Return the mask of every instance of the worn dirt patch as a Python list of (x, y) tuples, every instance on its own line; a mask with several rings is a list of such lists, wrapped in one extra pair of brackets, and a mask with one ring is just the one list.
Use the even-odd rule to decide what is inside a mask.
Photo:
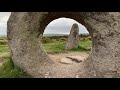
[[(62, 77), (60, 78), (79, 78), (79, 74), (81, 71), (79, 70), (81, 70), (80, 66), (82, 62), (85, 60), (86, 60), (86, 59), (89, 55), (89, 54), (78, 52), (71, 52), (69, 53), (65, 53), (53, 54), (49, 54), (49, 57), (56, 63), (55, 66), (56, 64), (55, 68), (53, 68), (55, 73), (54, 74), (53, 78), (57, 77), (56, 78)], [(73, 57), (76, 58), (80, 59), (83, 61), (81, 62), (79, 62), (79, 63), (73, 60), (67, 59), (69, 60), (71, 61), (62, 60), (67, 63), (61, 63), (61, 61), (60, 60), (64, 58), (64, 59), (68, 57), (70, 57), (70, 55), (73, 59)], [(52, 75), (51, 75), (48, 77), (52, 77)]]
[(65, 58), (69, 58), (67, 57), (71, 58), (69, 57), (73, 58), (77, 58), (76, 59), (84, 61), (89, 55), (90, 54), (78, 52), (68, 52), (70, 53), (66, 53), (52, 54), (48, 54), (49, 57), (56, 63), (60, 63), (60, 59)]

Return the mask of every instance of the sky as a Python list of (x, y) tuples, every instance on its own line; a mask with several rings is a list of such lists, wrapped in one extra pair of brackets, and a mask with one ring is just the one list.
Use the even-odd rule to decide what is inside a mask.
[[(45, 32), (44, 30), (44, 34), (69, 34), (70, 32), (70, 30), (72, 26), (74, 23), (78, 23), (80, 35), (82, 33), (88, 33), (87, 29), (82, 25), (76, 21), (72, 19), (66, 18), (61, 18), (51, 21), (51, 23), (49, 23), (46, 27)], [(12, 12), (0, 12), (0, 35), (6, 35), (7, 33), (7, 20), (8, 20), (11, 13)]]
[(0, 12), (0, 35), (6, 35), (7, 27), (7, 21), (11, 13), (9, 12)]

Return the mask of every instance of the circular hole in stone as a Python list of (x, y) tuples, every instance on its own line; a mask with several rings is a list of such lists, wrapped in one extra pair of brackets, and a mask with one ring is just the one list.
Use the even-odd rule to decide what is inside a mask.
[(92, 40), (90, 35), (87, 29), (86, 28), (86, 27), (74, 20), (69, 18), (60, 18), (56, 19), (50, 22), (46, 27), (43, 34), (42, 41), (42, 45), (45, 50), (50, 58), (55, 62), (57, 63), (68, 64), (79, 63), (85, 60), (86, 60), (86, 59), (89, 55), (91, 51), (92, 44)]

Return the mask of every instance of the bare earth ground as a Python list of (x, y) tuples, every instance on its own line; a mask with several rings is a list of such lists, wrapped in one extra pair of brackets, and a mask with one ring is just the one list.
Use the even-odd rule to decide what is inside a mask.
[[(50, 74), (52, 73), (46, 72), (45, 77), (46, 78), (79, 78), (79, 73), (83, 71), (82, 70), (80, 67), (81, 64), (89, 55), (89, 54), (81, 52), (68, 52), (70, 53), (66, 53), (52, 54), (48, 54), (49, 57), (54, 61), (55, 65), (54, 67), (53, 65), (53, 69), (54, 73)], [(77, 56), (77, 59), (81, 59), (79, 60), (82, 61), (82, 62), (77, 62), (71, 59), (65, 57), (70, 57), (68, 56), (72, 56), (76, 58)], [(3, 63), (3, 60), (4, 59), (0, 58), (0, 67)], [(63, 62), (60, 61), (63, 60)]]
[[(71, 53), (67, 53), (53, 54), (49, 54), (49, 57), (55, 62), (57, 66), (56, 65), (54, 69), (55, 73), (54, 72), (55, 76), (55, 77), (53, 75), (54, 78), (59, 78), (59, 77), (64, 78), (79, 78), (79, 74), (81, 69), (80, 70), (80, 66), (82, 62), (76, 62), (71, 59), (71, 60), (68, 58), (65, 57), (71, 56), (76, 57), (82, 60), (83, 62), (89, 55), (89, 54), (78, 52), (69, 52)], [(67, 62), (67, 63), (61, 62), (61, 59), (65, 58), (66, 58), (65, 62)], [(50, 77), (52, 77), (53, 76), (48, 73), (50, 72), (47, 73), (48, 77), (46, 75), (46, 78)], [(67, 61), (68, 59), (68, 62)]]

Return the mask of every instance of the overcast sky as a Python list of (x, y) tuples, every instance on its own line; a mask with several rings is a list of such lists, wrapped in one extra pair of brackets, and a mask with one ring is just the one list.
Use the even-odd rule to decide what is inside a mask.
[[(48, 25), (45, 30), (44, 34), (69, 34), (71, 28), (73, 23), (78, 23), (79, 27), (80, 34), (81, 33), (88, 33), (88, 32), (85, 27), (74, 20), (72, 19), (64, 18), (61, 18), (57, 19), (53, 21), (49, 24)], [(7, 27), (7, 21), (11, 13), (9, 12), (0, 12), (0, 35), (6, 35)]]
[(6, 35), (7, 25), (7, 21), (10, 15), (10, 12), (0, 12), (0, 35)]

